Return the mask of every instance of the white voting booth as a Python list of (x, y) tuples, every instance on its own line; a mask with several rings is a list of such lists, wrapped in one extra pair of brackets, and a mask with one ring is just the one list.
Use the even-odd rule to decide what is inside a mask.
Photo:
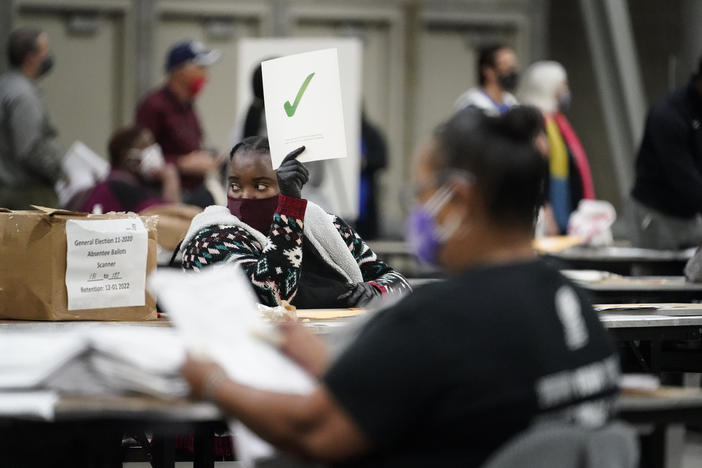
[[(357, 217), (359, 200), (360, 152), (360, 121), (362, 46), (359, 40), (354, 38), (323, 38), (295, 39), (243, 39), (239, 42), (237, 88), (237, 122), (244, 122), (247, 110), (252, 101), (251, 76), (254, 69), (263, 61), (301, 53), (333, 49), (337, 51), (343, 114), (344, 134), (346, 145), (346, 157), (311, 163), (309, 166), (313, 174), (310, 181), (303, 189), (303, 196), (317, 203), (326, 210), (351, 221)], [(317, 73), (310, 80), (296, 107), (294, 101), (309, 73), (301, 78), (290, 76), (289, 86), (292, 91), (285, 89), (285, 102), (289, 102), (288, 110), (294, 113), (294, 117), (302, 114), (309, 98), (314, 98), (314, 86), (318, 86), (322, 81)], [(240, 132), (235, 132), (234, 140), (240, 138)], [(299, 146), (307, 143), (301, 142)]]

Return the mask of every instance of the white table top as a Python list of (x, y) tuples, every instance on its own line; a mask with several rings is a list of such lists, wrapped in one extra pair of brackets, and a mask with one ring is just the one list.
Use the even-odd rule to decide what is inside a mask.
[(401, 240), (376, 240), (367, 242), (371, 249), (379, 255), (410, 255), (412, 254), (411, 250), (406, 242)]
[(685, 261), (692, 257), (695, 249), (679, 250), (661, 250), (614, 246), (604, 247), (593, 247), (575, 246), (556, 253), (550, 253), (549, 255), (565, 259), (574, 260), (603, 261), (611, 261), (626, 262), (624, 261), (639, 262), (670, 261)]
[(223, 415), (213, 403), (184, 399), (170, 400), (141, 395), (125, 396), (79, 396), (65, 395), (60, 397), (55, 408), (56, 419), (63, 419), (75, 417), (85, 417), (89, 416), (108, 417), (112, 416), (122, 419), (152, 417), (162, 420), (183, 421), (215, 421), (223, 419)]
[[(622, 276), (603, 271), (585, 270), (563, 270), (563, 274), (581, 287), (593, 291), (621, 291), (642, 292), (679, 291), (683, 292), (702, 291), (702, 283), (688, 282), (684, 276)], [(441, 278), (408, 278), (408, 281), (413, 288), (443, 280)]]
[(614, 313), (600, 313), (600, 318), (606, 328), (614, 329), (615, 328), (637, 328), (660, 327), (702, 326), (702, 310), (700, 316), (690, 316), (678, 317), (650, 314), (636, 314)]
[(679, 291), (683, 292), (694, 291), (702, 291), (702, 283), (694, 283), (686, 281), (685, 276), (652, 276), (630, 277), (614, 276), (597, 281), (583, 281), (575, 280), (575, 283), (586, 289), (596, 291), (628, 291), (639, 292), (649, 291), (653, 292), (666, 291)]
[(698, 388), (668, 387), (662, 387), (657, 390), (640, 394), (623, 393), (619, 398), (617, 404), (618, 411), (646, 411), (682, 409), (694, 407), (698, 408), (702, 407), (702, 391)]
[[(607, 328), (632, 328), (653, 327), (702, 326), (702, 304), (672, 304), (650, 304), (657, 309), (634, 309), (640, 307), (646, 307), (646, 304), (616, 305), (598, 305), (594, 307), (633, 307), (628, 310), (611, 310), (599, 312), (600, 319)], [(0, 331), (46, 331), (75, 329), (85, 327), (134, 326), (147, 327), (151, 326), (162, 327), (168, 327), (172, 325), (165, 317), (154, 321), (128, 322), (111, 322), (107, 321), (95, 322), (88, 321), (84, 322), (77, 321), (59, 322), (20, 321), (0, 320)], [(302, 323), (316, 333), (325, 334), (334, 329), (341, 328), (353, 321), (354, 317), (323, 320), (306, 320)]]

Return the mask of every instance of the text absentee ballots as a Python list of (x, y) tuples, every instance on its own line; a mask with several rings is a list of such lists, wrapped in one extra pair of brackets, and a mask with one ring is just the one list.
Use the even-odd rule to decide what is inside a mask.
[(145, 284), (148, 244), (148, 232), (139, 217), (125, 219), (103, 220), (66, 220), (67, 255), (66, 282), (68, 301), (68, 310), (90, 309), (141, 306), (145, 305)]

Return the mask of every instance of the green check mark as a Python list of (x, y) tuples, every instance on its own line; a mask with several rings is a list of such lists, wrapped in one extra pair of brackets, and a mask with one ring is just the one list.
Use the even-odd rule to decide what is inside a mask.
[(315, 73), (314, 72), (307, 76), (307, 77), (302, 84), (296, 96), (293, 105), (288, 100), (284, 104), (284, 109), (288, 117), (292, 117), (295, 113), (297, 109), (301, 99), (306, 89), (309, 84)]

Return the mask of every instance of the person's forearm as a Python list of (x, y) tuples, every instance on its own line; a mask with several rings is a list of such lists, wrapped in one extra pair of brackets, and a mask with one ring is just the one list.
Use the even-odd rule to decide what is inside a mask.
[(214, 393), (214, 400), (223, 410), (239, 420), (259, 436), (278, 448), (295, 454), (310, 457), (318, 456), (309, 446), (309, 435), (314, 432), (321, 421), (320, 415), (314, 413), (313, 397), (304, 395), (284, 394), (259, 390), (231, 381), (226, 381), (217, 386)]
[(177, 166), (181, 174), (204, 177), (209, 173), (217, 168), (217, 161), (215, 157), (206, 151), (195, 151), (178, 157), (177, 162)]
[(181, 200), (181, 191), (180, 182), (178, 176), (173, 178), (166, 178), (162, 183), (162, 190), (161, 197), (163, 201), (173, 203), (179, 203)]
[(278, 329), (284, 339), (279, 345), (282, 352), (298, 364), (311, 375), (317, 379), (321, 379), (324, 374), (328, 369), (331, 362), (329, 350), (326, 342), (318, 336), (312, 333), (299, 322), (295, 320), (285, 320), (278, 324)]

